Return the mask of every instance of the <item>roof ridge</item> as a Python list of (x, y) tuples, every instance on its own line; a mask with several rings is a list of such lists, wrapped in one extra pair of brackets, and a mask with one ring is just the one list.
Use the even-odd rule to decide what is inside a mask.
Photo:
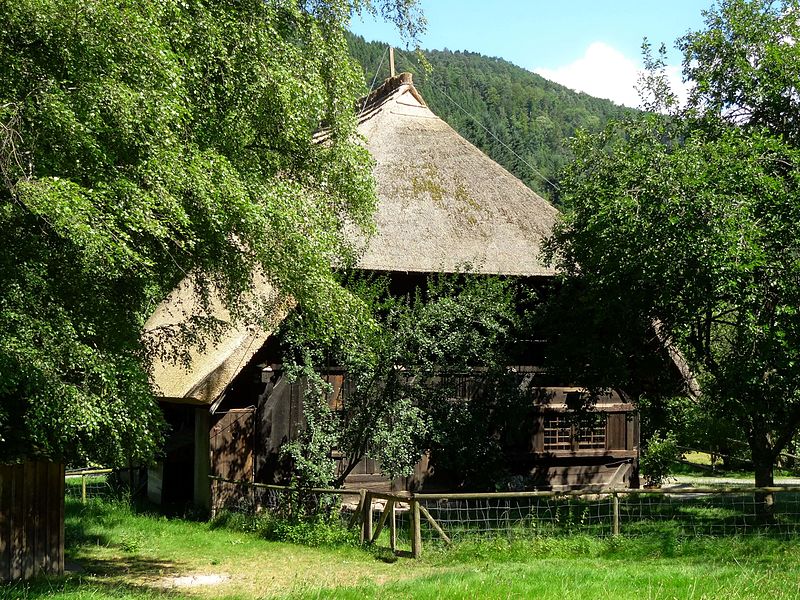
[(408, 86), (413, 95), (425, 106), (427, 106), (419, 93), (414, 86), (412, 73), (408, 72), (403, 72), (396, 76), (387, 78), (384, 82), (373, 91), (366, 96), (358, 100), (357, 104), (360, 114), (378, 107), (387, 101), (394, 95), (396, 91), (405, 86)]

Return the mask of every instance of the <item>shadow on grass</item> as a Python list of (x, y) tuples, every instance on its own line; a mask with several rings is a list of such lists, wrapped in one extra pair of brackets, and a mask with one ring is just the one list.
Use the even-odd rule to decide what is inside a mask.
[(154, 511), (132, 506), (128, 499), (92, 500), (84, 504), (77, 500), (68, 499), (65, 505), (65, 550), (68, 574), (59, 578), (46, 577), (29, 582), (21, 582), (0, 588), (0, 598), (48, 598), (54, 596), (68, 598), (117, 598), (188, 597), (182, 589), (180, 595), (169, 589), (171, 577), (180, 576), (187, 567), (183, 562), (150, 556), (140, 551), (145, 547), (152, 532), (142, 528), (140, 516)]
[(175, 589), (170, 579), (182, 574), (180, 563), (133, 555), (106, 559), (82, 559), (76, 564), (72, 556), (68, 558), (68, 567), (72, 570), (62, 577), (40, 577), (28, 582), (17, 582), (5, 585), (0, 584), (0, 599), (8, 599), (33, 600), (41, 598), (122, 598), (130, 600), (153, 598), (193, 598), (191, 590)]
[(35, 600), (41, 598), (119, 598), (129, 600), (135, 600), (151, 598), (193, 598), (183, 590), (179, 591), (154, 585), (136, 584), (111, 580), (96, 579), (82, 574), (56, 578), (52, 577), (42, 577), (29, 582), (20, 582), (4, 585), (0, 584), (0, 598), (5, 599)]
[(79, 576), (94, 576), (107, 578), (124, 577), (129, 577), (148, 582), (157, 580), (180, 573), (181, 569), (185, 569), (185, 565), (174, 561), (156, 559), (134, 555), (128, 555), (120, 557), (104, 558), (88, 558), (81, 556), (70, 556), (70, 558), (80, 566)]

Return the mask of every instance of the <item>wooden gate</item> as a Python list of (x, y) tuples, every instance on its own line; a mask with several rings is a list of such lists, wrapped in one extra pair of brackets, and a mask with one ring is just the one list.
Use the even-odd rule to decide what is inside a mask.
[[(210, 433), (211, 475), (233, 481), (254, 481), (255, 415), (255, 407), (241, 409), (233, 409), (223, 414), (212, 428)], [(242, 500), (247, 492), (246, 486), (235, 486), (216, 481), (212, 487), (212, 508), (216, 510)]]
[(64, 465), (47, 462), (27, 462), (14, 465), (0, 465), (0, 581), (28, 579), (40, 574), (64, 574)]

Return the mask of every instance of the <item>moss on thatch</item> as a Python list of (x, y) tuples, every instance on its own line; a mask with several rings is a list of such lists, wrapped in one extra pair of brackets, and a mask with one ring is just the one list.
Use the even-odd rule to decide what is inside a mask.
[(432, 113), (414, 87), (409, 73), (386, 81), (363, 105), (359, 128), (376, 163), (375, 172), (379, 202), (376, 218), (377, 233), (365, 246), (364, 254), (359, 264), (362, 268), (387, 271), (455, 272), (464, 264), (475, 264), (479, 272), (518, 275), (553, 275), (553, 269), (542, 262), (540, 254), (542, 242), (549, 235), (557, 215), (556, 209), (470, 143)]

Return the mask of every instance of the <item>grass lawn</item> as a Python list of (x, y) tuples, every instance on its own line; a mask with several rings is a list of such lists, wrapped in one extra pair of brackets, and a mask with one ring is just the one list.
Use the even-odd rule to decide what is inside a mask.
[(137, 512), (122, 504), (94, 502), (84, 507), (74, 501), (67, 501), (67, 559), (83, 569), (64, 578), (0, 587), (1, 598), (120, 599), (169, 598), (498, 598), (755, 598), (800, 598), (800, 540), (784, 541), (760, 538), (705, 538), (683, 541), (668, 535), (636, 539), (595, 539), (582, 536), (542, 538), (512, 543), (502, 540), (463, 542), (449, 550), (426, 544), (423, 559), (396, 558), (387, 552), (344, 545), (314, 548), (264, 540), (254, 534), (213, 527), (207, 524)]
[[(701, 477), (705, 478), (716, 477), (727, 479), (740, 479), (754, 486), (754, 474), (752, 470), (747, 470), (746, 465), (743, 461), (733, 461), (740, 466), (735, 469), (725, 469), (721, 458), (716, 464), (716, 470), (711, 470), (711, 454), (703, 452), (694, 451), (682, 453), (684, 462), (675, 462), (671, 468), (671, 475)], [(775, 468), (774, 473), (775, 478), (796, 478), (800, 474), (795, 470)]]

